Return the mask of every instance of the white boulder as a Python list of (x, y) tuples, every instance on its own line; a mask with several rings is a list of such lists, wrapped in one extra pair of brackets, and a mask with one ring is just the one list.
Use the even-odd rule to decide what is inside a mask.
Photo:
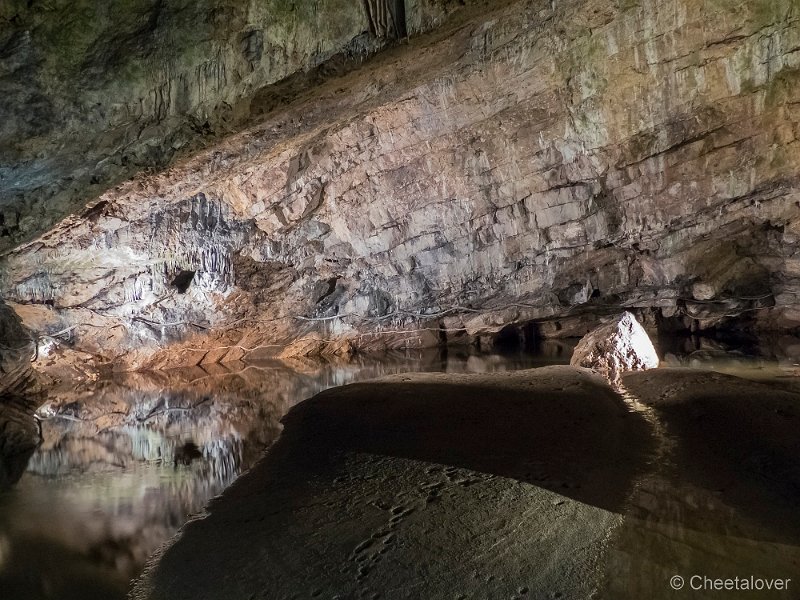
[(625, 312), (619, 316), (602, 324), (582, 338), (575, 349), (570, 364), (574, 366), (589, 368), (603, 375), (613, 383), (618, 383), (623, 372), (644, 370), (659, 367), (659, 359), (655, 349), (647, 333), (630, 312)]

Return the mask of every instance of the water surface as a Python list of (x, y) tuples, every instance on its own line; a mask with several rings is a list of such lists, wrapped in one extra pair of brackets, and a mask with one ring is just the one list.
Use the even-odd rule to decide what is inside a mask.
[[(546, 343), (535, 352), (517, 352), (500, 355), (475, 355), (467, 352), (395, 354), (338, 365), (304, 361), (187, 369), (172, 372), (128, 374), (57, 394), (41, 409), (43, 442), (28, 460), (26, 472), (12, 488), (0, 492), (0, 587), (3, 599), (75, 598), (112, 600), (126, 596), (131, 580), (139, 575), (147, 559), (241, 474), (252, 467), (281, 433), (280, 419), (297, 403), (327, 388), (399, 372), (433, 371), (486, 373), (568, 363), (573, 343)], [(716, 346), (695, 347), (684, 340), (664, 351), (666, 365), (714, 369), (757, 380), (783, 381), (790, 386), (796, 379), (798, 367), (791, 356), (760, 356)]]
[(481, 356), (458, 352), (394, 354), (338, 365), (308, 361), (280, 362), (177, 370), (173, 372), (120, 375), (77, 390), (57, 393), (38, 413), (43, 416), (41, 445), (29, 459), (26, 472), (10, 490), (0, 491), (0, 587), (4, 600), (51, 598), (112, 600), (126, 597), (131, 579), (139, 575), (148, 557), (173, 536), (181, 526), (259, 459), (281, 431), (280, 419), (297, 403), (325, 389), (394, 373), (419, 371), (490, 372), (528, 368), (569, 361), (573, 345), (558, 343), (536, 352)]

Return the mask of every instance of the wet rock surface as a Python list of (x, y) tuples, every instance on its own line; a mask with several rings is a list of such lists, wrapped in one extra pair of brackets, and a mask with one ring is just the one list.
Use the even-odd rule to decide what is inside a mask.
[[(0, 291), (32, 330), (49, 334), (69, 329), (60, 342), (127, 368), (210, 363), (291, 350), (298, 354), (425, 346), (470, 341), (501, 332), (506, 326), (545, 319), (557, 336), (562, 319), (626, 307), (648, 311), (657, 328), (707, 330), (737, 318), (740, 329), (792, 330), (798, 327), (798, 118), (797, 109), (800, 23), (795, 2), (750, 3), (693, 1), (634, 3), (588, 0), (552, 3), (533, 0), (493, 5), (490, 14), (476, 9), (429, 35), (411, 39), (347, 75), (301, 90), (292, 102), (163, 173), (135, 179), (113, 189), (30, 244), (21, 245), (3, 259)], [(257, 53), (258, 40), (247, 40), (248, 54)]]
[[(649, 446), (647, 422), (631, 412), (597, 375), (567, 367), (551, 367), (503, 375), (402, 375), (330, 390), (300, 405), (286, 416), (284, 433), (262, 463), (209, 507), (209, 517), (185, 527), (176, 543), (153, 566), (134, 591), (135, 598), (225, 598), (309, 596), (446, 598), (464, 596), (541, 597), (544, 592), (568, 598), (590, 597), (608, 532), (616, 526), (629, 489), (646, 464)], [(565, 445), (562, 433), (579, 429), (584, 433)]]
[[(796, 430), (800, 413), (800, 388), (795, 377), (751, 381), (721, 373), (669, 368), (624, 375), (623, 380), (633, 402), (645, 407), (645, 413), (652, 419), (660, 440), (659, 461), (630, 497), (628, 514), (611, 538), (602, 597), (669, 597), (668, 578), (678, 574), (687, 580), (696, 573), (714, 578), (792, 578), (791, 584), (784, 591), (753, 591), (749, 593), (778, 598), (792, 598), (797, 595), (795, 575), (800, 564), (800, 525), (795, 508), (800, 498), (800, 448)], [(718, 591), (702, 590), (692, 593), (699, 598), (714, 598)]]
[(594, 370), (614, 383), (620, 382), (621, 375), (626, 372), (651, 369), (659, 367), (659, 358), (653, 345), (645, 330), (631, 313), (627, 312), (598, 327), (582, 338), (576, 347), (570, 362), (572, 366), (588, 368)]
[[(189, 524), (134, 589), (135, 598), (276, 598), (302, 596), (458, 597), (675, 598), (672, 576), (793, 578), (800, 560), (800, 526), (795, 509), (799, 496), (796, 427), (800, 390), (716, 373), (666, 369), (624, 375), (627, 396), (616, 395), (599, 376), (567, 367), (554, 367), (501, 376), (407, 375), (327, 391), (289, 412), (281, 438), (261, 464), (210, 506), (208, 518)], [(770, 592), (770, 598), (794, 598), (790, 589)], [(692, 592), (694, 597), (713, 598), (719, 591)]]
[[(795, 428), (800, 418), (800, 386), (795, 378), (778, 386), (771, 382), (749, 381), (721, 373), (672, 369), (661, 369), (651, 372), (625, 375), (623, 380), (630, 393), (653, 411), (664, 426), (667, 437), (681, 441), (671, 453), (670, 467), (680, 474), (685, 484), (697, 487), (705, 487), (717, 493), (717, 500), (743, 512), (742, 519), (725, 527), (745, 527), (752, 523), (769, 524), (770, 535), (762, 531), (760, 536), (787, 543), (800, 538), (800, 523), (789, 514), (800, 493), (800, 465), (797, 459), (800, 443)], [(764, 506), (770, 506), (768, 511), (760, 510)]]
[(7, 489), (18, 481), (26, 469), (28, 462), (41, 440), (38, 426), (33, 416), (35, 405), (23, 398), (5, 395), (0, 398), (0, 491)]

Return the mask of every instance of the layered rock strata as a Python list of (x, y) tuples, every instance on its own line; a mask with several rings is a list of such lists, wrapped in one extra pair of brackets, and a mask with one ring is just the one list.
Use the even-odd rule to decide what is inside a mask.
[(391, 50), (354, 73), (316, 86), (258, 124), (155, 176), (143, 176), (108, 191), (84, 210), (4, 257), (2, 292), (28, 326), (45, 334), (70, 329), (61, 341), (127, 369), (216, 362), (276, 353), (308, 354), (470, 342), (521, 323), (538, 322), (530, 334), (559, 334), (564, 317), (625, 307), (646, 311), (656, 327), (707, 329), (733, 319), (750, 328), (792, 330), (800, 326), (800, 193), (798, 189), (800, 118), (800, 12), (792, 0), (745, 4), (726, 0), (641, 1), (576, 0), (556, 3), (532, 1), (503, 4)]
[(32, 360), (36, 358), (37, 348), (37, 343), (32, 334), (22, 324), (16, 313), (0, 300), (0, 400), (8, 396), (14, 396), (21, 393), (32, 393), (39, 387), (40, 381), (32, 367)]

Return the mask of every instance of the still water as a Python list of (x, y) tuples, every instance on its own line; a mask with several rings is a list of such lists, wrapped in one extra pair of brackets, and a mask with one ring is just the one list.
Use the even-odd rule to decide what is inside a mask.
[[(281, 431), (280, 419), (297, 403), (324, 389), (400, 372), (433, 371), (486, 373), (568, 363), (573, 346), (554, 342), (535, 352), (477, 356), (466, 353), (395, 355), (341, 365), (299, 362), (188, 369), (173, 372), (128, 374), (58, 394), (37, 412), (42, 419), (42, 444), (29, 459), (25, 473), (13, 487), (0, 493), (0, 593), (4, 600), (52, 598), (113, 599), (126, 597), (131, 580), (140, 574), (147, 560), (193, 516), (201, 515), (205, 505), (256, 463)], [(667, 364), (725, 370), (754, 379), (775, 379), (792, 375), (793, 363), (771, 359), (753, 359), (741, 354), (693, 349), (668, 353)]]
[(10, 490), (0, 491), (0, 596), (5, 600), (50, 598), (111, 600), (125, 597), (131, 580), (140, 574), (146, 560), (192, 516), (201, 514), (204, 506), (257, 461), (280, 433), (280, 419), (297, 403), (327, 388), (395, 373), (420, 371), (489, 372), (520, 369), (568, 362), (573, 347), (557, 343), (538, 353), (478, 356), (451, 352), (446, 358), (438, 354), (399, 354), (338, 365), (308, 362), (270, 363), (123, 375), (76, 390), (62, 391), (38, 411), (42, 420), (42, 444), (29, 459), (24, 475)]

